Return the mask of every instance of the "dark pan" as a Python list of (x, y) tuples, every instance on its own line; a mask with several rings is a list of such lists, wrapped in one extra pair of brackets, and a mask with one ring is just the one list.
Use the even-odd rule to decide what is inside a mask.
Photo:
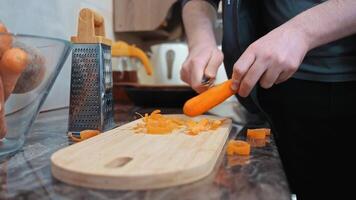
[(126, 84), (119, 83), (121, 84), (114, 84), (114, 87), (122, 87), (128, 97), (135, 105), (143, 107), (183, 107), (184, 103), (189, 99), (198, 94), (188, 86), (184, 86), (176, 85), (178, 86), (155, 85), (143, 85), (130, 83)]

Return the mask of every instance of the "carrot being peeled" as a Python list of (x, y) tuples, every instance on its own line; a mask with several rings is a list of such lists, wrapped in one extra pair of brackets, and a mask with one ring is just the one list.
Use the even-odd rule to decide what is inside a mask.
[(235, 92), (231, 89), (232, 81), (231, 79), (220, 84), (215, 86), (200, 94), (190, 99), (184, 104), (183, 111), (185, 115), (190, 116), (197, 116), (202, 114), (221, 103), (231, 96), (235, 94)]

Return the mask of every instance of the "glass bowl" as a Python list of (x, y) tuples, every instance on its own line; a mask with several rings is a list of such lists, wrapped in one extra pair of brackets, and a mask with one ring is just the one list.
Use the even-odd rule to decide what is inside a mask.
[(17, 47), (26, 51), (29, 58), (29, 63), (18, 79), (14, 90), (5, 103), (5, 119), (7, 127), (6, 136), (0, 140), (0, 161), (5, 158), (15, 153), (23, 146), (26, 136), (30, 131), (31, 127), (37, 116), (41, 107), (45, 100), (58, 75), (70, 51), (70, 42), (64, 40), (52, 38), (37, 36), (18, 34), (12, 34), (0, 33), (0, 43), (2, 38), (12, 37), (12, 47)]

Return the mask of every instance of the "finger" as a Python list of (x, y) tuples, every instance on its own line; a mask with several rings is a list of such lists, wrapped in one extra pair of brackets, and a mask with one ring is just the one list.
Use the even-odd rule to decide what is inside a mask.
[(279, 76), (276, 81), (275, 84), (279, 84), (287, 80), (291, 77), (292, 77), (293, 73), (294, 72), (283, 71)]
[(208, 86), (202, 84), (202, 79), (204, 72), (204, 68), (194, 67), (195, 68), (191, 68), (191, 74), (190, 72), (191, 78), (190, 83), (191, 81), (191, 86), (196, 92), (200, 93), (208, 89)]
[(6, 131), (5, 115), (5, 106), (4, 108), (5, 104), (4, 89), (1, 77), (0, 78), (0, 139), (4, 138)]
[(190, 85), (190, 79), (188, 75), (189, 73), (187, 69), (188, 69), (187, 67), (188, 63), (187, 65), (187, 59), (183, 64), (181, 69), (180, 72), (180, 76), (181, 80), (189, 85)]
[(260, 79), (259, 84), (260, 82), (261, 87), (267, 89), (273, 86), (273, 85), (276, 81), (281, 73), (281, 70), (279, 68), (273, 67), (269, 67), (265, 72)]
[(208, 63), (207, 64), (207, 65), (204, 72), (205, 76), (209, 77), (207, 78), (215, 79), (217, 72), (219, 68), (223, 61), (224, 55), (223, 57), (223, 53), (219, 50), (217, 49), (213, 51)]
[(246, 50), (240, 57), (234, 65), (233, 70), (232, 81), (233, 79), (232, 88), (235, 92), (240, 86), (240, 84), (243, 78), (254, 62), (255, 60), (255, 55), (254, 53), (249, 51), (250, 50)]
[(196, 58), (191, 60), (191, 66), (189, 66), (189, 70), (190, 84), (193, 89), (199, 93), (207, 89), (208, 87), (202, 85), (202, 78), (203, 80), (204, 71), (209, 61), (209, 57), (199, 57), (201, 58)]
[(264, 72), (265, 72), (267, 67), (265, 62), (264, 62), (260, 59), (256, 59), (256, 60), (243, 78), (240, 84), (240, 86), (238, 90), (238, 94), (243, 97), (247, 97), (250, 93), (253, 88), (261, 77)]

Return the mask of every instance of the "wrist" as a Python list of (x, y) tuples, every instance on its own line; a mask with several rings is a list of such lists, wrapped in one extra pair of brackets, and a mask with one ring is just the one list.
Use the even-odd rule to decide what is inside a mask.
[(313, 44), (313, 38), (309, 33), (305, 23), (301, 22), (296, 18), (292, 20), (291, 19), (290, 23), (286, 24), (288, 29), (290, 30), (291, 35), (291, 39), (293, 39), (297, 38), (301, 46), (303, 46), (306, 52), (310, 50), (315, 47)]
[(192, 40), (188, 40), (188, 46), (189, 50), (191, 50), (195, 48), (207, 48), (205, 49), (217, 48), (217, 44), (216, 43), (215, 38), (205, 37), (199, 37), (199, 38)]

